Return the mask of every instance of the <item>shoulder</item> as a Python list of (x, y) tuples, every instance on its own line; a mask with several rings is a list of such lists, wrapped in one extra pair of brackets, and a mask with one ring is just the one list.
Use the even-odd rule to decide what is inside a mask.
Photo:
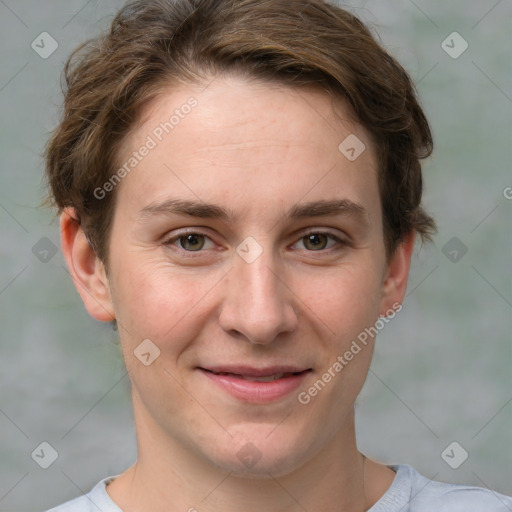
[(103, 512), (123, 512), (110, 498), (106, 490), (107, 484), (116, 477), (112, 476), (104, 479), (97, 483), (89, 493), (60, 505), (45, 512), (98, 512), (99, 509)]
[(83, 496), (72, 500), (58, 506), (46, 511), (47, 512), (92, 512), (91, 503), (86, 496)]
[(437, 482), (423, 476), (410, 466), (402, 465), (398, 467), (397, 477), (401, 471), (402, 477), (410, 480), (410, 489), (409, 508), (410, 512), (430, 512), (434, 509), (438, 512), (512, 512), (512, 498), (487, 489), (477, 487)]

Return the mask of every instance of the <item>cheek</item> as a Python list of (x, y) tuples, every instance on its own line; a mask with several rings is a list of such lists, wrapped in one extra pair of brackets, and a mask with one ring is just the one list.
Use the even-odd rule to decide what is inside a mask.
[(322, 332), (318, 333), (318, 342), (322, 347), (317, 377), (321, 381), (304, 390), (307, 396), (321, 407), (331, 407), (332, 403), (340, 404), (339, 413), (333, 421), (340, 421), (346, 411), (341, 404), (349, 404), (353, 402), (363, 386), (371, 362), (374, 344), (370, 329), (378, 319), (380, 298), (380, 276), (376, 262), (372, 265), (347, 265), (307, 280), (297, 278), (297, 286), (301, 286), (301, 295), (309, 298), (306, 302), (305, 314), (318, 325), (322, 324)]
[(346, 264), (342, 266), (312, 275), (307, 278), (303, 275), (296, 279), (295, 289), (300, 290), (298, 294), (312, 312), (322, 321), (337, 343), (345, 344), (347, 340), (357, 336), (364, 328), (374, 324), (378, 317), (380, 301), (380, 278), (377, 265)]
[(323, 352), (320, 358), (315, 380), (302, 390), (301, 404), (313, 403), (315, 408), (332, 410), (332, 405), (337, 404), (336, 413), (331, 414), (328, 427), (326, 422), (323, 426), (328, 430), (337, 428), (363, 387), (371, 362), (374, 345), (371, 328), (377, 322), (379, 310), (380, 287), (377, 273), (366, 266), (366, 273), (355, 268), (339, 270), (331, 275), (316, 281), (305, 310), (309, 318), (318, 318), (325, 327), (318, 340)]
[(117, 271), (114, 277), (114, 286), (112, 292), (115, 311), (124, 344), (132, 348), (145, 339), (150, 339), (163, 350), (171, 350), (177, 355), (185, 346), (188, 340), (193, 339), (201, 328), (202, 318), (206, 313), (205, 307), (208, 303), (208, 298), (216, 286), (222, 284), (223, 271), (212, 271), (200, 273), (192, 270), (174, 267), (160, 260), (149, 258), (142, 253), (131, 258), (126, 258), (118, 262)]

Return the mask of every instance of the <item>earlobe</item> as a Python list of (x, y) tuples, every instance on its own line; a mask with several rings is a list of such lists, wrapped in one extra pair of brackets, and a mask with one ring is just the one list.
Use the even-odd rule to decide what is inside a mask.
[(70, 273), (76, 288), (82, 299), (87, 310), (91, 316), (97, 320), (107, 322), (114, 320), (115, 315), (110, 294), (109, 285), (104, 266), (91, 246), (79, 222), (74, 208), (64, 208), (60, 218), (60, 233), (62, 250)]
[(397, 247), (388, 263), (383, 285), (381, 298), (380, 315), (385, 316), (391, 310), (396, 309), (396, 305), (402, 303), (406, 292), (412, 253), (414, 246), (416, 233), (413, 231), (404, 236), (403, 240)]

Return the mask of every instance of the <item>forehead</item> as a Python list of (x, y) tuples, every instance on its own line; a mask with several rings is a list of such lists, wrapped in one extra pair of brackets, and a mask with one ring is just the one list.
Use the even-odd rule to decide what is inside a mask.
[[(337, 146), (343, 133), (352, 133), (370, 142), (371, 136), (357, 121), (357, 117), (346, 100), (339, 96), (335, 97), (317, 86), (292, 87), (277, 82), (265, 81), (233, 75), (223, 75), (212, 79), (200, 85), (177, 84), (161, 91), (141, 113), (139, 121), (126, 140), (142, 135), (152, 133), (157, 140), (170, 143), (172, 138), (179, 135), (178, 125), (189, 126), (191, 121), (184, 123), (184, 118), (201, 119), (193, 128), (199, 136), (201, 131), (211, 131), (208, 135), (214, 143), (222, 142), (227, 137), (229, 142), (236, 142), (236, 135), (258, 134), (262, 142), (278, 130), (280, 140), (286, 137), (292, 143), (318, 146), (319, 142)], [(290, 120), (283, 132), (283, 121)]]
[(149, 202), (177, 196), (210, 202), (229, 201), (232, 210), (249, 208), (256, 204), (263, 208), (286, 203), (288, 199), (296, 204), (302, 198), (309, 200), (330, 196), (349, 195), (355, 201), (364, 199), (358, 196), (377, 193), (377, 166), (370, 136), (354, 119), (346, 104), (340, 99), (333, 100), (326, 92), (315, 88), (294, 88), (271, 83), (252, 82), (236, 77), (221, 77), (201, 86), (183, 85), (165, 90), (145, 109), (139, 123), (125, 140), (118, 155), (118, 165), (123, 166), (131, 157), (138, 160), (116, 192), (133, 207), (143, 208)]

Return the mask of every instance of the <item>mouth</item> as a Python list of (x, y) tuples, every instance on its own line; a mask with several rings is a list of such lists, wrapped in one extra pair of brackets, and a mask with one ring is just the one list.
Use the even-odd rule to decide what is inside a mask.
[(207, 371), (216, 375), (227, 376), (231, 377), (250, 381), (261, 382), (271, 382), (278, 379), (287, 378), (298, 375), (310, 369), (306, 370), (294, 372), (284, 372), (266, 375), (258, 377), (240, 374), (229, 372), (214, 372), (204, 369)]
[(312, 368), (307, 368), (284, 366), (278, 366), (263, 368), (257, 368), (245, 366), (237, 366), (235, 367), (221, 367), (197, 368), (205, 376), (215, 383), (231, 396), (243, 401), (255, 403), (264, 403), (284, 398), (297, 388), (312, 370)]

